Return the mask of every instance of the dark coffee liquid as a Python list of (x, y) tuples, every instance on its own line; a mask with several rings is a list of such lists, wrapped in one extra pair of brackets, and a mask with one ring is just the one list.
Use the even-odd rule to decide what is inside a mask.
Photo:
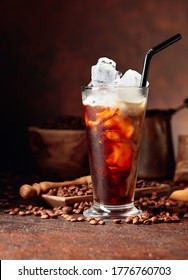
[(144, 113), (136, 116), (121, 116), (119, 109), (97, 106), (93, 107), (89, 105), (84, 105), (84, 113), (88, 140), (90, 164), (94, 194), (94, 199), (97, 203), (107, 205), (112, 205), (116, 206), (133, 202), (135, 185), (134, 187), (137, 169), (138, 151), (138, 147), (140, 143), (140, 128), (143, 121)]

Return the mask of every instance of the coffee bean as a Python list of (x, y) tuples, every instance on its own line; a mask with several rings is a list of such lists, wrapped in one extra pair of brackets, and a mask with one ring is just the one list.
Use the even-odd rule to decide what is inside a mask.
[[(34, 206), (31, 210), (32, 211), (38, 211), (39, 209), (39, 207), (38, 206)], [(28, 208), (28, 210), (29, 210), (29, 209)]]
[(144, 220), (143, 224), (147, 225), (152, 224), (152, 220), (151, 219), (147, 219), (145, 220)]
[(171, 217), (171, 220), (174, 222), (179, 222), (180, 220), (179, 216), (175, 214), (174, 213)]
[(52, 218), (57, 218), (58, 216), (58, 214), (56, 213), (49, 213), (49, 217)]
[(42, 214), (41, 217), (41, 219), (48, 219), (49, 217), (49, 215), (47, 214)]
[(93, 225), (97, 225), (98, 223), (95, 219), (91, 219), (89, 222), (89, 224)]
[(66, 219), (66, 217), (70, 216), (67, 214), (62, 213), (60, 216), (62, 216), (60, 217)]
[(33, 206), (34, 205), (29, 205), (25, 208), (28, 210), (32, 210)]
[(73, 212), (77, 214), (78, 214), (82, 213), (82, 209), (73, 209)]
[(171, 206), (171, 202), (170, 201), (166, 201), (165, 205), (168, 207)]
[(128, 216), (125, 220), (125, 222), (129, 224), (132, 223), (133, 218), (130, 216), (129, 218)]
[(69, 185), (69, 190), (75, 190), (76, 186), (74, 185), (70, 186)]
[(76, 219), (79, 221), (85, 221), (85, 220), (84, 216), (80, 216)]
[(83, 191), (79, 191), (78, 190), (77, 195), (80, 196), (84, 195), (84, 192)]
[(73, 217), (70, 219), (70, 222), (77, 222), (77, 218)]
[(171, 218), (167, 216), (168, 217), (164, 217), (163, 219), (164, 223), (168, 223), (172, 222)]
[(103, 220), (99, 220), (97, 224), (102, 225), (106, 224), (105, 223), (105, 221)]
[(19, 211), (18, 214), (20, 216), (25, 216), (25, 212), (23, 211)]
[(69, 221), (74, 217), (72, 215), (68, 215), (65, 219), (68, 221)]
[(73, 208), (69, 206), (64, 206), (62, 209), (63, 212), (68, 214), (71, 213), (72, 213)]
[(141, 216), (142, 219), (145, 220), (149, 219), (150, 216), (149, 213), (143, 213)]
[(139, 222), (139, 217), (137, 216), (133, 218), (132, 223), (134, 224), (138, 224)]
[(40, 213), (38, 211), (34, 211), (32, 212), (34, 216), (40, 216)]
[(20, 210), (20, 209), (21, 208), (17, 207), (13, 209), (15, 210), (14, 211), (18, 213)]
[(15, 211), (10, 211), (9, 214), (12, 215), (17, 215), (17, 212)]
[(143, 201), (141, 205), (144, 207), (148, 206), (148, 203), (145, 201)]
[(77, 209), (79, 206), (80, 205), (79, 202), (76, 202), (73, 207), (75, 209)]
[(113, 223), (117, 224), (121, 224), (122, 222), (122, 220), (120, 219), (115, 219), (114, 218)]
[(151, 217), (152, 224), (153, 223), (158, 223), (158, 218), (155, 216)]

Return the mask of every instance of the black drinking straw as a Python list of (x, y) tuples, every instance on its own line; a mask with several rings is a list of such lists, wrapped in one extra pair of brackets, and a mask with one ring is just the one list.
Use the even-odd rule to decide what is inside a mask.
[(146, 87), (147, 79), (148, 76), (150, 63), (152, 56), (160, 51), (174, 43), (182, 38), (181, 33), (180, 35), (179, 33), (175, 35), (166, 40), (152, 48), (148, 50), (148, 51), (145, 56), (143, 67), (143, 69), (142, 73), (140, 86), (142, 87)]

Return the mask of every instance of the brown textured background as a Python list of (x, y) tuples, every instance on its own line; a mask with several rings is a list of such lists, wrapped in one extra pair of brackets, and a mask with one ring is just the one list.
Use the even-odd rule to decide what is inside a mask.
[[(0, 116), (1, 140), (0, 161), (1, 165), (27, 162), (26, 128), (30, 125), (38, 124), (49, 118), (64, 114), (82, 115), (80, 87), (88, 83), (90, 79), (90, 67), (102, 56), (106, 56), (116, 61), (119, 70), (123, 72), (130, 68), (141, 72), (144, 57), (147, 50), (160, 42), (177, 33), (182, 33), (183, 39), (155, 56), (152, 61), (149, 78), (150, 82), (150, 91), (148, 108), (173, 108), (179, 106), (188, 95), (187, 85), (188, 79), (188, 39), (187, 35), (188, 17), (188, 0), (147, 0), (143, 1), (137, 0), (97, 0), (93, 1), (83, 0), (64, 1), (60, 0), (0, 0), (0, 103), (1, 107)], [(184, 109), (172, 118), (172, 126), (175, 151), (177, 147), (177, 134), (188, 134), (188, 110)]]

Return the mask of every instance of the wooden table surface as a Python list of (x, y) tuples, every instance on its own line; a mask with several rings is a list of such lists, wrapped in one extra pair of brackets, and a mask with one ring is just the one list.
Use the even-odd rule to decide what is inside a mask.
[[(105, 225), (91, 225), (87, 222), (70, 222), (61, 218), (53, 219), (42, 219), (34, 215), (26, 216), (11, 215), (4, 213), (4, 209), (0, 207), (0, 259), (12, 259), (29, 260), (31, 259), (62, 260), (66, 259), (71, 260), (95, 260), (137, 259), (157, 259), (161, 260), (170, 259), (188, 259), (188, 218), (181, 218), (180, 222), (174, 223), (161, 223), (149, 225), (140, 224), (138, 225), (122, 223), (123, 224), (114, 224), (112, 221), (108, 220)], [(14, 205), (19, 204), (18, 198), (14, 198)]]
[(105, 225), (91, 225), (87, 222), (74, 223), (61, 219), (48, 219), (44, 220), (39, 217), (31, 216), (13, 216), (6, 214), (0, 211), (0, 259), (54, 259), (67, 259), (71, 260), (78, 259), (82, 260), (87, 259), (144, 259), (188, 259), (188, 219), (184, 218), (180, 223), (166, 223), (149, 225), (115, 224), (111, 221), (107, 221)]

